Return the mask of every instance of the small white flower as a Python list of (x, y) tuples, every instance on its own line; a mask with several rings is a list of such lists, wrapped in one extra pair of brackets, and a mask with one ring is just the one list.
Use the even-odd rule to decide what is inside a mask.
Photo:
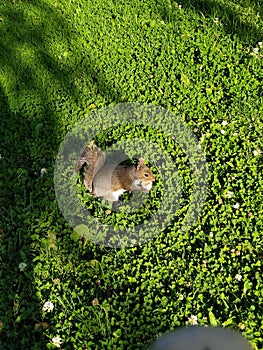
[(262, 47), (263, 43), (262, 42), (258, 42), (258, 46), (261, 47)]
[(258, 54), (259, 50), (259, 48), (253, 48), (253, 52), (254, 54)]
[(238, 136), (238, 132), (234, 132), (233, 135), (234, 136)]
[(223, 120), (221, 124), (224, 126), (228, 125), (228, 122), (225, 120)]
[(47, 174), (47, 169), (46, 168), (42, 168), (40, 171), (40, 176), (43, 177), (46, 172)]
[(197, 325), (198, 324), (198, 320), (197, 316), (193, 315), (190, 315), (192, 316), (188, 318), (188, 321), (190, 325)]
[(57, 337), (53, 337), (52, 341), (53, 345), (55, 345), (57, 347), (61, 347), (62, 342), (60, 337), (56, 336)]
[(178, 4), (178, 9), (182, 9), (182, 5), (180, 4)]
[(223, 129), (219, 132), (221, 132), (221, 134), (225, 134), (225, 130)]
[(240, 282), (242, 279), (242, 275), (238, 274), (236, 274), (235, 277), (236, 280)]
[(52, 302), (48, 301), (43, 305), (43, 310), (49, 312), (53, 311), (54, 307), (54, 304)]
[(225, 196), (225, 197), (230, 198), (232, 198), (233, 194), (233, 192), (229, 191), (228, 191)]
[(185, 297), (181, 294), (179, 294), (178, 298), (181, 302), (184, 298)]
[(209, 234), (209, 238), (210, 236), (211, 238), (214, 236), (213, 232), (210, 232)]
[(26, 269), (27, 265), (26, 263), (22, 262), (21, 264), (20, 262), (18, 266), (20, 271), (24, 271)]
[(132, 239), (131, 242), (132, 245), (137, 245), (139, 243), (134, 239)]
[(215, 18), (214, 21), (215, 23), (219, 23), (219, 18)]
[(240, 208), (240, 204), (239, 203), (235, 203), (237, 204), (233, 205), (233, 208), (238, 209)]
[(238, 327), (240, 330), (244, 330), (246, 327), (247, 326), (243, 323), (239, 323), (238, 326)]
[(261, 152), (262, 151), (258, 148), (254, 150), (253, 151), (253, 155), (256, 156), (260, 154)]

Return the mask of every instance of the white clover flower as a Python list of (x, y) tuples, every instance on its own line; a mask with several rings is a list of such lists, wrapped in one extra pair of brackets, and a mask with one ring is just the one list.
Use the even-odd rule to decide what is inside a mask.
[(192, 316), (188, 318), (188, 321), (190, 325), (197, 325), (198, 324), (198, 320), (197, 316), (193, 315), (190, 315)]
[(60, 337), (56, 336), (57, 337), (53, 337), (52, 341), (53, 345), (55, 345), (57, 347), (61, 347), (62, 342)]
[(182, 9), (182, 5), (180, 4), (178, 4), (178, 9)]
[(262, 151), (258, 148), (254, 150), (253, 151), (253, 155), (256, 156), (260, 154), (261, 152)]
[(239, 203), (235, 203), (237, 204), (233, 205), (233, 208), (238, 209), (240, 208), (240, 204)]
[(253, 52), (254, 54), (258, 54), (259, 50), (259, 48), (255, 47), (257, 48), (253, 48)]
[(223, 120), (221, 124), (221, 125), (225, 126), (229, 124), (228, 123), (226, 120)]
[(238, 327), (240, 330), (244, 330), (246, 327), (247, 326), (243, 323), (239, 323), (238, 326)]
[(22, 262), (21, 263), (20, 262), (18, 266), (20, 271), (24, 271), (26, 269), (27, 265), (26, 263)]
[(263, 43), (262, 42), (258, 42), (258, 46), (261, 47), (262, 47)]
[(221, 132), (221, 134), (225, 134), (225, 130), (223, 129), (219, 132)]
[(93, 306), (99, 305), (99, 301), (98, 298), (94, 298), (91, 303), (92, 307)]
[(179, 294), (178, 298), (181, 302), (184, 298), (185, 297), (181, 294)]
[(232, 198), (233, 194), (233, 192), (229, 191), (225, 194), (226, 199), (227, 198)]
[(214, 21), (215, 23), (219, 23), (219, 18), (215, 18)]
[(43, 310), (49, 312), (53, 311), (54, 307), (54, 304), (52, 302), (48, 301), (46, 302), (45, 302), (43, 306)]
[(240, 282), (242, 279), (242, 275), (238, 274), (236, 274), (235, 277), (236, 280)]
[(40, 176), (43, 177), (46, 172), (47, 174), (47, 169), (46, 168), (42, 168), (40, 171)]

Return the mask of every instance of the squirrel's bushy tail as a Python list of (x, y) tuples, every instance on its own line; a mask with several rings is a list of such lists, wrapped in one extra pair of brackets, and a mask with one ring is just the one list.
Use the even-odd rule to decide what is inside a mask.
[(77, 166), (77, 170), (79, 170), (85, 166), (85, 178), (84, 183), (88, 190), (92, 192), (92, 186), (93, 180), (96, 174), (103, 166), (105, 162), (105, 154), (100, 148), (95, 145), (93, 141), (85, 148), (85, 149), (82, 154), (81, 157), (78, 162)]

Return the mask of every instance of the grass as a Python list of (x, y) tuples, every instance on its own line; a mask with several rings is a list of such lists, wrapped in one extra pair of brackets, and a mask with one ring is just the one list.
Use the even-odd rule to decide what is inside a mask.
[[(0, 120), (1, 124), (0, 163), (1, 205), (0, 240), (0, 349), (25, 350), (55, 349), (55, 337), (61, 338), (62, 349), (146, 349), (158, 335), (188, 324), (191, 315), (197, 316), (199, 324), (233, 328), (243, 333), (255, 349), (263, 348), (262, 288), (263, 176), (262, 155), (263, 145), (262, 64), (263, 48), (257, 43), (263, 41), (262, 7), (259, 1), (198, 1), (184, 1), (181, 5), (171, 1), (104, 1), (8, 0), (0, 4)], [(205, 205), (198, 219), (186, 233), (180, 231), (180, 221), (184, 216), (184, 207), (165, 230), (156, 233), (155, 238), (138, 246), (119, 249), (97, 245), (76, 235), (61, 213), (55, 196), (53, 174), (58, 148), (69, 130), (84, 117), (91, 118), (93, 112), (123, 102), (138, 102), (159, 105), (174, 113), (192, 129), (205, 153), (209, 171), (208, 180), (209, 186)], [(150, 128), (144, 131), (145, 138), (160, 146), (179, 162), (179, 149), (174, 140)], [(143, 135), (131, 127), (126, 134), (118, 129), (98, 135), (98, 143), (105, 147), (117, 140)], [(163, 193), (162, 181), (159, 177), (149, 203), (156, 209)], [(180, 169), (186, 198), (190, 192), (191, 177), (183, 161)], [(85, 203), (101, 214), (101, 206), (84, 194)], [(139, 210), (128, 222), (142, 220), (144, 213)], [(49, 300), (55, 305), (51, 312), (44, 311), (43, 306)], [(105, 220), (124, 220), (120, 213)], [(41, 177), (41, 169), (47, 169)]]

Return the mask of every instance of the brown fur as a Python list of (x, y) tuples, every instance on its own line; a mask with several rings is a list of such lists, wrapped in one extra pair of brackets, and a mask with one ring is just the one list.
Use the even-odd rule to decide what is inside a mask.
[(116, 200), (117, 196), (114, 192), (117, 191), (132, 191), (139, 190), (144, 192), (148, 192), (148, 187), (155, 181), (155, 177), (151, 170), (144, 164), (144, 160), (142, 157), (136, 166), (132, 165), (128, 166), (122, 165), (113, 166), (110, 164), (105, 164), (106, 157), (102, 150), (93, 143), (92, 141), (84, 151), (78, 163), (77, 168), (79, 171), (86, 163), (87, 167), (85, 174), (85, 178), (84, 183), (88, 190), (96, 196), (100, 196), (104, 197), (110, 201)]

